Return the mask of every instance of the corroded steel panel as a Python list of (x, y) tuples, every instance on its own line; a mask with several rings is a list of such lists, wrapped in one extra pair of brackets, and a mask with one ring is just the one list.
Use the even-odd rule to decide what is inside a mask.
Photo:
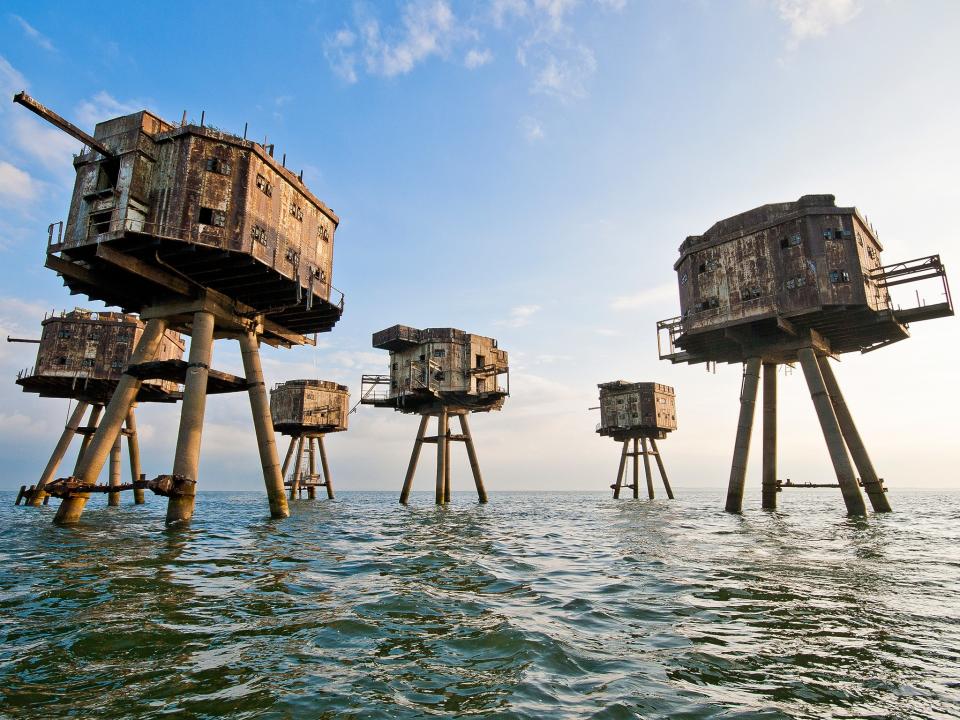
[(314, 380), (292, 380), (275, 386), (271, 391), (270, 404), (274, 425), (279, 431), (287, 434), (314, 431), (331, 432), (344, 431), (348, 428), (349, 404), (349, 389), (345, 386), (330, 381)]

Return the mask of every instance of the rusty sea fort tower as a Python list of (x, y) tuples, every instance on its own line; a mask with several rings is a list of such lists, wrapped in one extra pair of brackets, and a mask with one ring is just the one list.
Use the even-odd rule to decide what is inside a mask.
[[(305, 489), (309, 499), (315, 499), (317, 487), (325, 487), (328, 499), (334, 499), (333, 485), (324, 440), (326, 434), (346, 431), (350, 412), (348, 387), (330, 381), (303, 379), (279, 383), (271, 390), (270, 407), (275, 430), (291, 437), (281, 471), (286, 487), (290, 487), (290, 499), (299, 498)], [(295, 452), (294, 471), (288, 476), (287, 471)], [(321, 460), (322, 476), (317, 473), (317, 457)], [(306, 456), (309, 472), (303, 473), (303, 462)]]
[[(340, 219), (273, 155), (273, 148), (199, 124), (172, 124), (145, 110), (99, 123), (91, 136), (21, 92), (13, 100), (82, 142), (87, 148), (73, 160), (77, 176), (67, 222), (56, 235), (51, 225), (45, 265), (59, 274), (70, 291), (141, 315), (145, 326), (106, 404), (101, 419), (72, 475), (55, 481), (62, 500), (54, 521), (62, 524), (77, 523), (91, 492), (110, 492), (109, 486), (97, 486), (97, 479), (146, 380), (165, 380), (184, 385), (174, 463), (171, 472), (146, 481), (142, 486), (168, 498), (167, 523), (186, 521), (193, 515), (206, 397), (211, 390), (248, 392), (271, 516), (284, 517), (289, 514), (259, 353), (260, 342), (281, 347), (314, 343), (309, 334), (330, 331), (343, 313), (343, 298), (331, 285), (334, 232)], [(234, 339), (240, 343), (245, 378), (214, 372), (210, 368), (214, 339)], [(188, 362), (160, 358), (161, 345), (168, 329), (191, 335)]]
[(675, 392), (672, 387), (652, 382), (632, 383), (622, 380), (599, 384), (601, 421), (597, 424), (596, 432), (603, 436), (611, 437), (622, 445), (620, 460), (616, 481), (611, 487), (614, 499), (619, 499), (629, 458), (633, 460), (632, 483), (626, 484), (627, 488), (632, 490), (633, 499), (639, 498), (639, 457), (643, 458), (648, 499), (654, 499), (655, 495), (650, 463), (650, 455), (654, 457), (669, 500), (674, 497), (656, 441), (665, 439), (668, 433), (677, 429)]
[[(909, 337), (908, 323), (954, 315), (945, 270), (937, 254), (885, 266), (880, 259), (882, 248), (873, 229), (855, 207), (837, 207), (833, 195), (807, 195), (794, 202), (769, 204), (717, 222), (704, 235), (688, 237), (680, 247), (680, 257), (675, 264), (679, 286), (681, 316), (657, 323), (661, 358), (677, 363), (744, 363), (739, 416), (725, 510), (740, 513), (760, 374), (763, 367), (763, 440), (762, 507), (775, 509), (779, 489), (794, 486), (777, 481), (777, 365), (799, 362), (805, 377), (838, 481), (849, 515), (865, 514), (862, 485), (875, 512), (890, 512), (890, 504), (846, 403), (830, 362), (831, 356), (852, 352), (867, 353)], [(889, 288), (919, 281), (937, 282), (943, 295), (935, 302), (902, 309), (893, 305)]]
[[(35, 342), (39, 345), (35, 365), (18, 373), (17, 381), (25, 392), (35, 393), (42, 397), (74, 400), (76, 404), (43, 472), (35, 486), (21, 488), (15, 504), (24, 498), (28, 505), (36, 507), (47, 503), (50, 495), (59, 496), (59, 486), (51, 482), (75, 435), (82, 436), (77, 462), (81, 460), (92, 438), (103, 410), (112, 395), (144, 328), (144, 324), (136, 315), (113, 312), (97, 312), (78, 308), (72, 311), (44, 316), (40, 340), (7, 339), (19, 342)], [(120, 434), (110, 451), (109, 506), (119, 505), (121, 489), (133, 489), (135, 504), (144, 503), (144, 489), (137, 485), (141, 478), (139, 443), (134, 407), (137, 402), (176, 402), (182, 397), (177, 383), (165, 380), (147, 380), (142, 384), (125, 420), (122, 435), (126, 436), (131, 478), (130, 484), (121, 486), (121, 450)], [(178, 332), (167, 330), (159, 344), (158, 358), (165, 361), (182, 361), (184, 343)], [(82, 421), (89, 410), (86, 425)]]
[[(438, 505), (450, 502), (451, 495), (449, 446), (451, 441), (464, 442), (480, 502), (488, 502), (467, 417), (468, 413), (500, 410), (509, 394), (508, 352), (498, 348), (496, 339), (465, 332), (454, 328), (430, 328), (422, 330), (402, 325), (397, 325), (373, 334), (374, 348), (389, 350), (390, 356), (390, 375), (366, 375), (362, 377), (361, 403), (390, 408), (403, 413), (420, 415), (421, 419), (400, 497), (400, 503), (407, 504), (423, 443), (437, 444), (435, 499)], [(437, 417), (437, 435), (425, 436), (430, 417)], [(458, 417), (461, 434), (450, 433), (449, 420), (451, 416)], [(506, 378), (501, 386), (500, 377)]]

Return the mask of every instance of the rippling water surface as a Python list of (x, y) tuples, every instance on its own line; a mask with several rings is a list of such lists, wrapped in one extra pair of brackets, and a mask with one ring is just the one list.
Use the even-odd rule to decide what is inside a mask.
[(604, 494), (494, 493), (486, 507), (465, 492), (441, 509), (424, 493), (403, 509), (393, 493), (342, 493), (337, 501), (299, 501), (287, 521), (267, 520), (261, 493), (202, 493), (191, 528), (163, 530), (163, 502), (108, 510), (96, 499), (76, 530), (51, 527), (52, 509), (14, 508), (12, 494), (0, 493), (0, 713), (13, 717), (393, 718), (430, 716), (652, 718), (960, 717), (960, 494), (894, 494), (895, 514), (847, 520), (838, 494), (798, 492), (785, 496), (785, 512), (747, 511), (743, 517), (724, 514), (718, 493), (688, 493), (675, 501), (614, 501)]

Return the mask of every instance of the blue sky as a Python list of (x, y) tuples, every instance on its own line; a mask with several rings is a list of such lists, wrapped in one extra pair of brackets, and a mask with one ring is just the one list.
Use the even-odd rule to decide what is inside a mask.
[[(661, 381), (677, 387), (680, 430), (661, 446), (676, 487), (725, 489), (737, 413), (740, 367), (722, 365), (716, 373), (657, 361), (654, 321), (678, 314), (673, 264), (680, 242), (722, 218), (755, 206), (825, 191), (865, 212), (881, 234), (887, 263), (939, 252), (950, 269), (960, 250), (952, 218), (959, 203), (960, 5), (952, 1), (780, 0), (641, 2), (571, 0), (411, 1), (387, 3), (175, 3), (126, 6), (99, 24), (82, 4), (7, 2), (0, 13), (0, 89), (5, 97), (22, 88), (80, 125), (145, 107), (173, 121), (184, 113), (225, 129), (268, 140), (343, 219), (336, 236), (333, 283), (347, 295), (344, 319), (316, 348), (264, 352), (269, 381), (316, 375), (358, 387), (361, 373), (385, 370), (387, 355), (370, 348), (370, 333), (398, 322), (421, 327), (450, 325), (497, 337), (511, 356), (513, 394), (502, 413), (478, 416), (472, 424), (490, 489), (606, 489), (616, 469), (617, 448), (594, 434), (597, 383), (618, 378)], [(951, 319), (918, 324), (911, 340), (867, 356), (845, 356), (837, 372), (881, 475), (891, 488), (952, 487), (960, 457), (955, 439), (957, 324)], [(7, 101), (0, 102), (0, 333), (37, 336), (43, 311), (90, 304), (68, 295), (53, 272), (42, 268), (47, 225), (67, 212), (76, 143)], [(67, 404), (24, 394), (12, 383), (17, 369), (31, 365), (35, 346), (0, 345), (0, 441), (4, 488), (35, 481), (62, 424)], [(328, 441), (334, 477), (340, 489), (399, 489), (417, 420), (365, 407), (351, 417), (352, 430)], [(200, 487), (257, 489), (261, 484), (245, 398), (215, 396), (209, 402)], [(780, 475), (815, 482), (830, 476), (829, 460), (799, 371), (782, 377)], [(169, 472), (177, 417), (173, 407), (141, 408), (146, 472)], [(239, 372), (237, 347), (222, 341), (213, 354), (216, 367)], [(759, 501), (759, 446), (753, 454), (747, 498)], [(466, 458), (456, 458), (454, 489), (470, 487)], [(425, 459), (417, 488), (430, 488), (431, 463)]]

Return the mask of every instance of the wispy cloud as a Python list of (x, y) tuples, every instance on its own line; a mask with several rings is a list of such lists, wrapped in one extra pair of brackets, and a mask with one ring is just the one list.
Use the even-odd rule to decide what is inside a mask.
[(469, 69), (475, 69), (484, 66), (493, 60), (493, 53), (488, 49), (479, 50), (475, 48), (469, 50), (466, 54), (464, 60), (464, 65)]
[(7, 205), (15, 205), (34, 200), (40, 189), (40, 183), (25, 171), (6, 161), (0, 161), (0, 204)]
[[(16, 92), (27, 88), (28, 84), (23, 75), (19, 72), (2, 56), (0, 56), (0, 90), (5, 96), (9, 96)], [(7, 105), (6, 101), (3, 105)]]
[(545, 137), (544, 130), (540, 121), (535, 118), (528, 116), (523, 116), (520, 121), (520, 126), (525, 138), (532, 143), (541, 140)]
[(668, 301), (675, 298), (677, 290), (673, 282), (646, 289), (631, 295), (617, 296), (610, 304), (610, 309), (619, 311), (636, 309)]
[(21, 113), (14, 116), (11, 123), (12, 133), (19, 150), (34, 157), (48, 170), (65, 178), (74, 178), (70, 162), (73, 154), (81, 147), (78, 141), (59, 130), (45, 124), (36, 118), (26, 113)]
[(56, 52), (56, 48), (53, 44), (51, 40), (41, 33), (20, 16), (12, 13), (10, 16), (21, 28), (26, 36), (37, 45), (43, 49), (50, 52)]
[(781, 19), (788, 23), (794, 45), (806, 39), (825, 35), (834, 27), (847, 23), (858, 15), (863, 8), (862, 0), (776, 0), (776, 7)]
[(145, 108), (149, 104), (139, 100), (132, 100), (122, 101), (115, 98), (105, 91), (100, 91), (91, 98), (80, 103), (75, 110), (75, 115), (82, 127), (91, 128), (101, 121), (119, 116), (136, 112)]
[(512, 308), (507, 319), (494, 322), (496, 325), (515, 328), (524, 326), (530, 323), (533, 315), (540, 311), (541, 306), (533, 304), (529, 305), (523, 305)]

